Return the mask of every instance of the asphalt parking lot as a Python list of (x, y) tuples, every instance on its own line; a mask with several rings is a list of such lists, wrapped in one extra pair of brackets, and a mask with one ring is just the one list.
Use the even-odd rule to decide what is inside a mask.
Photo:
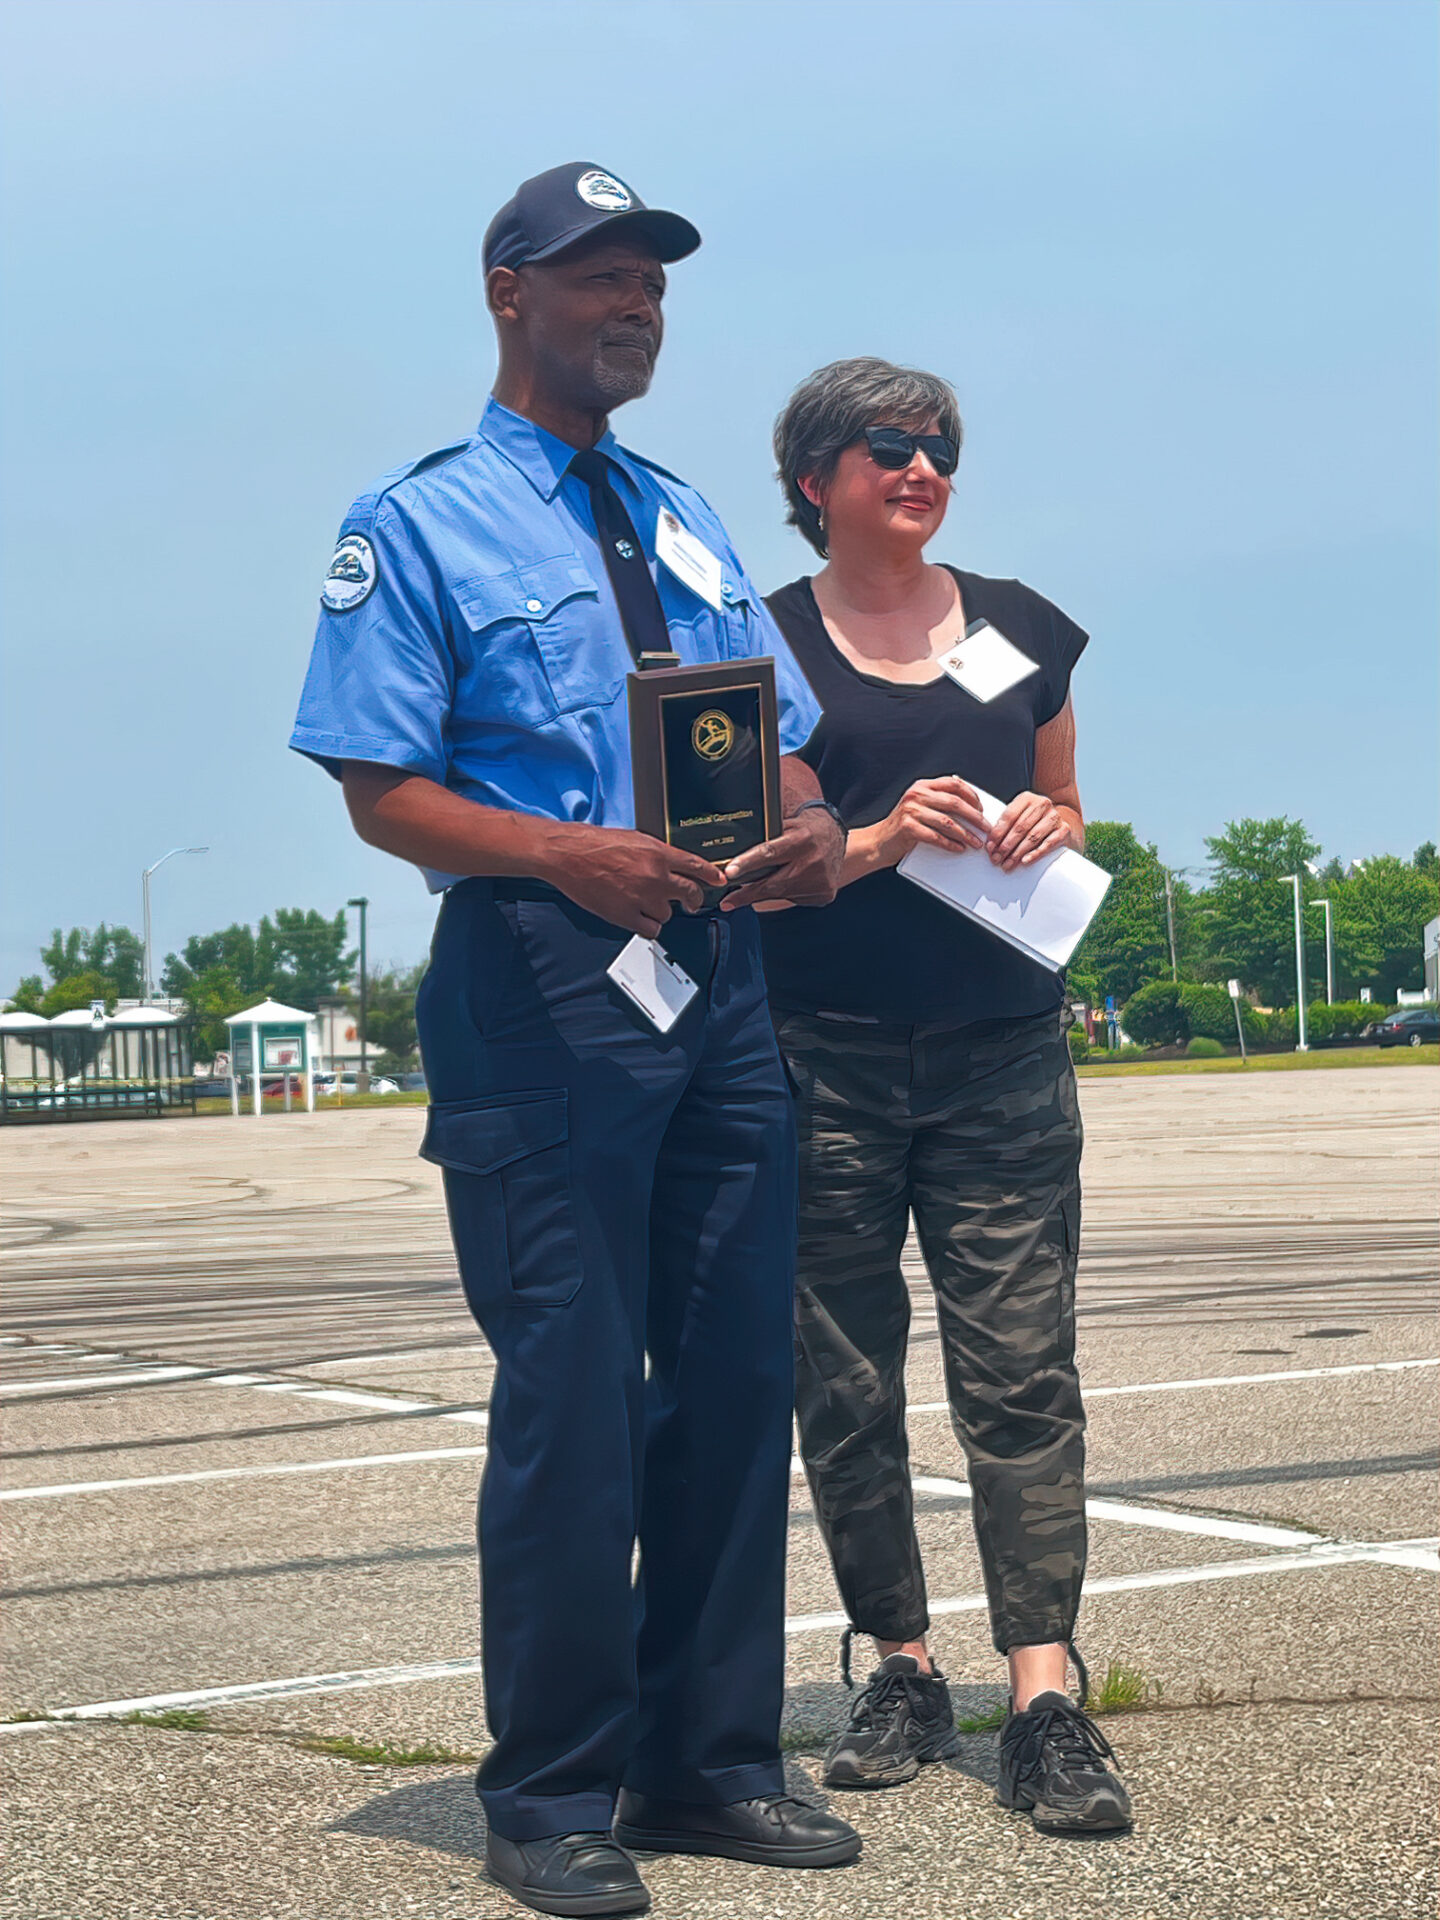
[[(10, 1861), (6, 1913), (39, 1920), (354, 1920), (396, 1915), (493, 1920), (520, 1910), (487, 1882), (471, 1771), (485, 1739), (477, 1670), (473, 1514), (490, 1370), (455, 1283), (435, 1170), (415, 1158), (422, 1111), (16, 1128), (0, 1135), (0, 1177), (9, 1200), (0, 1377), (7, 1457), (4, 1731)], [(1431, 1768), (1435, 1714), (1435, 1110), (1440, 1068), (1317, 1073), (1087, 1081), (1081, 1089), (1088, 1136), (1079, 1322), (1090, 1416), (1091, 1566), (1079, 1638), (1095, 1673), (1123, 1662), (1157, 1689), (1148, 1708), (1104, 1719), (1137, 1801), (1133, 1835), (1083, 1843), (1047, 1839), (993, 1807), (994, 1734), (975, 1732), (959, 1757), (898, 1791), (842, 1800), (867, 1842), (853, 1868), (803, 1875), (683, 1858), (643, 1863), (659, 1918), (1115, 1920), (1410, 1916), (1435, 1910)], [(909, 1420), (938, 1652), (965, 1716), (981, 1719), (1003, 1699), (1001, 1665), (989, 1647), (962, 1462), (942, 1405), (933, 1312), (915, 1262)], [(833, 1585), (797, 1480), (792, 1515), (787, 1748), (798, 1791), (820, 1797), (820, 1751), (844, 1715)]]

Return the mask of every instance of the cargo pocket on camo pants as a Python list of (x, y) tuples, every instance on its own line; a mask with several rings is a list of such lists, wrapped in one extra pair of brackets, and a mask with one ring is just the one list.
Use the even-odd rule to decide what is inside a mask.
[(573, 1299), (581, 1284), (581, 1262), (572, 1197), (567, 1094), (563, 1090), (505, 1095), (431, 1105), (420, 1155), (443, 1168), (447, 1206), (457, 1258), (467, 1299), (475, 1312), (498, 1305), (561, 1306)]

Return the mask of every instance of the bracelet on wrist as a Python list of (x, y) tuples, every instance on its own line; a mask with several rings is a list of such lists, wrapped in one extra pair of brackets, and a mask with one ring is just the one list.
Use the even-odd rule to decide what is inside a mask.
[(822, 798), (813, 798), (802, 803), (794, 809), (789, 818), (796, 819), (802, 813), (812, 810), (823, 810), (832, 818), (841, 831), (842, 839), (848, 839), (849, 830), (839, 810), (830, 802)]

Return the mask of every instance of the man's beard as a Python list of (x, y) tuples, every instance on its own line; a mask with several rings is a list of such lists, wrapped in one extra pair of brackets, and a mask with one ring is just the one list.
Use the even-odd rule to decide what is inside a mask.
[[(607, 406), (614, 406), (645, 395), (651, 383), (658, 343), (653, 335), (642, 329), (609, 329), (597, 339), (592, 360), (591, 376), (596, 392)], [(613, 360), (606, 356), (616, 347), (636, 349)]]

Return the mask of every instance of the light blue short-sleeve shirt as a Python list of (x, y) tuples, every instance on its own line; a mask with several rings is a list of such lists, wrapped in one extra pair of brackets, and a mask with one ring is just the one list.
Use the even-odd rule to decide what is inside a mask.
[[(291, 745), (338, 776), (343, 760), (366, 761), (415, 772), (483, 805), (618, 829), (634, 826), (625, 681), (633, 662), (597, 538), (586, 484), (567, 471), (575, 449), (491, 400), (473, 438), (389, 475), (349, 510), (324, 586), (319, 622)], [(597, 446), (614, 464), (613, 481), (645, 546), (675, 651), (686, 665), (771, 653), (775, 660), (782, 751), (803, 747), (820, 714), (809, 685), (739, 560), (718, 517), (699, 494), (664, 470), (619, 446), (608, 432)], [(721, 563), (721, 608), (715, 608), (655, 558), (655, 531), (662, 508), (672, 513)], [(456, 876), (429, 873), (430, 887), (439, 891)]]

